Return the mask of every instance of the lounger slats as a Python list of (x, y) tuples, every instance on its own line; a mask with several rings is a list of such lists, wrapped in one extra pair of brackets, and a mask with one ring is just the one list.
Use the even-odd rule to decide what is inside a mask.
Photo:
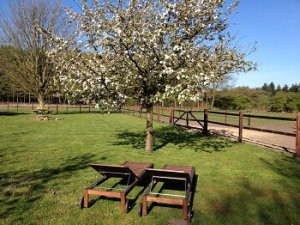
[(146, 169), (147, 173), (151, 176), (169, 177), (179, 178), (183, 178), (184, 179), (189, 183), (191, 183), (194, 175), (193, 175), (192, 171), (191, 173), (186, 172), (182, 170), (178, 170), (162, 169)]
[(127, 167), (134, 173), (136, 177), (140, 177), (145, 171), (145, 169), (154, 167), (152, 163), (148, 163), (132, 162), (126, 162), (122, 164), (122, 166)]
[[(91, 185), (85, 189), (83, 197), (80, 204), (80, 207), (88, 207), (89, 199), (89, 195), (103, 196), (117, 198), (121, 199), (121, 211), (128, 211), (129, 203), (128, 198), (126, 201), (126, 197), (129, 193), (138, 183), (144, 179), (146, 174), (145, 169), (148, 168), (153, 168), (153, 163), (129, 162), (127, 161), (122, 164), (117, 166), (116, 165), (96, 164), (90, 164), (91, 167), (104, 176), (101, 180)], [(111, 190), (103, 190), (99, 187), (100, 190), (92, 190), (99, 186), (107, 180), (113, 177), (118, 177), (125, 178), (129, 176), (130, 174), (127, 185), (124, 189), (116, 191), (111, 188)], [(135, 179), (130, 179), (130, 177), (133, 178)]]
[(162, 168), (166, 170), (182, 171), (188, 174), (189, 174), (190, 180), (192, 183), (195, 173), (195, 168), (190, 166), (186, 166), (174, 165), (166, 165)]
[(135, 175), (128, 167), (120, 166), (109, 165), (97, 164), (90, 164), (90, 166), (98, 172), (103, 175), (106, 175), (106, 173), (120, 173), (118, 174), (125, 173), (130, 174), (135, 176)]
[[(191, 166), (170, 165), (166, 165), (161, 169), (146, 169), (147, 175), (152, 177), (152, 181), (144, 195), (143, 200), (140, 206), (139, 210), (140, 216), (147, 215), (148, 211), (148, 202), (159, 203), (165, 204), (178, 205), (182, 206), (182, 218), (185, 220), (191, 219), (192, 213), (192, 209), (190, 203), (190, 197), (193, 190), (194, 179), (195, 175), (195, 168)], [(162, 182), (172, 184), (172, 187), (168, 187), (164, 185), (161, 187), (168, 189), (172, 189), (175, 185), (169, 181), (173, 181), (178, 182), (175, 180), (182, 180), (186, 183), (184, 185), (185, 194), (180, 196), (178, 195), (167, 194), (162, 193), (162, 189), (157, 193), (151, 191), (154, 189), (157, 183)], [(180, 189), (178, 186), (177, 188), (179, 191)]]

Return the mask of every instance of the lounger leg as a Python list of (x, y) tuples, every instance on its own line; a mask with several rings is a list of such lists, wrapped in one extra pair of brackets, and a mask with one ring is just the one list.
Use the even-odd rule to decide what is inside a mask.
[(126, 201), (126, 198), (124, 193), (122, 193), (120, 194), (121, 202), (121, 210), (123, 211), (127, 210), (125, 208)]
[(87, 208), (88, 207), (89, 197), (88, 190), (85, 190), (84, 193), (84, 207)]
[(187, 220), (188, 218), (188, 202), (185, 198), (183, 201), (183, 212), (182, 216), (184, 220)]
[(147, 195), (143, 196), (143, 202), (142, 211), (142, 215), (145, 216), (147, 215), (147, 196), (145, 196)]

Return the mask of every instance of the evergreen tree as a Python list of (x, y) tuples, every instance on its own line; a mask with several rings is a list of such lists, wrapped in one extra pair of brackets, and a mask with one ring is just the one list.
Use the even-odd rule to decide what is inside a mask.
[(282, 90), (280, 85), (277, 85), (276, 92), (280, 92)]
[(269, 92), (273, 95), (276, 93), (275, 88), (275, 86), (273, 82), (272, 81), (269, 85)]
[(266, 83), (264, 83), (263, 87), (262, 85), (262, 90), (267, 91), (268, 91), (268, 84)]
[(294, 93), (300, 92), (300, 84), (292, 84), (290, 88), (289, 87), (289, 92), (296, 92)]
[(282, 91), (287, 92), (289, 91), (289, 88), (287, 84), (285, 84), (282, 89)]

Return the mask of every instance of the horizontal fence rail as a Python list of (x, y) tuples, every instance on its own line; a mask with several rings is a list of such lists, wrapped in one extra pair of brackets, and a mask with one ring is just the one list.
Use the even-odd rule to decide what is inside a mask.
[[(166, 107), (155, 106), (153, 109), (153, 118), (160, 122), (166, 122), (178, 125), (186, 128), (199, 129), (206, 133), (208, 124), (213, 124), (230, 127), (238, 128), (238, 141), (243, 141), (243, 130), (250, 130), (295, 137), (297, 141), (300, 135), (299, 133), (299, 129), (296, 129), (297, 118), (277, 116), (254, 115), (247, 113), (243, 113), (223, 112), (211, 110), (187, 109), (168, 108)], [(134, 115), (142, 117), (145, 117), (145, 110), (140, 108), (139, 106), (124, 106), (122, 110)], [(300, 147), (296, 147), (296, 154), (300, 153)], [(295, 146), (300, 146), (299, 144)]]

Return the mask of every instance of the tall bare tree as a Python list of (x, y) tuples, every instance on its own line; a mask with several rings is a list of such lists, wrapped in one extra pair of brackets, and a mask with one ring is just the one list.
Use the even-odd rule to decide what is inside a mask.
[(51, 63), (46, 54), (46, 50), (50, 48), (47, 39), (39, 32), (38, 27), (43, 26), (50, 30), (56, 34), (62, 34), (67, 31), (64, 21), (62, 8), (60, 2), (56, 1), (30, 0), (16, 0), (10, 2), (9, 9), (6, 13), (2, 12), (0, 16), (0, 41), (1, 45), (0, 54), (0, 65), (1, 69), (8, 79), (12, 84), (19, 87), (23, 92), (30, 93), (35, 96), (38, 100), (40, 107), (44, 107), (45, 98), (49, 95), (53, 81), (53, 77), (55, 74), (55, 66)]

